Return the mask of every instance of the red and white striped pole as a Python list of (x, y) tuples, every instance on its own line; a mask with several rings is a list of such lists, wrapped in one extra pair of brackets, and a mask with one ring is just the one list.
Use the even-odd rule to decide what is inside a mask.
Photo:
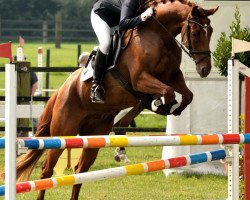
[[(245, 196), (245, 200), (249, 200), (250, 198), (250, 144), (245, 144), (244, 147), (244, 170)], [(246, 133), (250, 133), (250, 78), (246, 76), (245, 77), (245, 101), (244, 99), (245, 104), (244, 111), (245, 115), (244, 126), (244, 132)]]

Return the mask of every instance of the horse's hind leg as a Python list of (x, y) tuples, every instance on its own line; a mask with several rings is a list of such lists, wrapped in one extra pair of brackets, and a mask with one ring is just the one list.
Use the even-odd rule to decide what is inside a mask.
[[(144, 108), (142, 104), (140, 103), (134, 107), (117, 122), (114, 125), (114, 127), (128, 127), (134, 119), (134, 118), (140, 114), (140, 113)], [(115, 151), (115, 153), (116, 153), (114, 157), (115, 161), (120, 162), (122, 159), (125, 163), (129, 163), (130, 161), (127, 156), (126, 154), (125, 147), (117, 147)], [(126, 135), (126, 131), (120, 130), (114, 132), (116, 133), (114, 134), (119, 135)], [(122, 110), (121, 112), (123, 112)]]
[[(78, 173), (85, 172), (89, 169), (96, 159), (99, 149), (83, 149), (82, 154), (76, 167), (75, 166), (76, 171), (74, 172)], [(72, 193), (71, 200), (78, 200), (79, 193), (81, 188), (82, 184), (76, 184), (78, 185), (74, 185), (73, 188)]]
[[(48, 150), (45, 160), (42, 167), (42, 173), (40, 177), (42, 179), (51, 177), (53, 174), (53, 169), (55, 166), (59, 158), (63, 151), (63, 149), (58, 149), (60, 150)], [(40, 190), (37, 198), (37, 200), (44, 200), (45, 192), (45, 190), (42, 190), (41, 192)]]

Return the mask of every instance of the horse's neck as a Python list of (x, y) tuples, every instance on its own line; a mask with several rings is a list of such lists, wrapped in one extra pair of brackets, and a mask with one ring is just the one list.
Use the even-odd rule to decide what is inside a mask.
[[(159, 21), (161, 22), (171, 35), (175, 37), (181, 32), (181, 28), (183, 24), (183, 22), (185, 22), (191, 10), (191, 6), (187, 4), (182, 4), (181, 2), (177, 1), (176, 1), (172, 3), (171, 2), (164, 4), (160, 5), (156, 8), (157, 16), (156, 16)], [(161, 31), (166, 32), (162, 27), (160, 27)], [(157, 24), (154, 22), (153, 21), (154, 25), (159, 26), (159, 24)], [(159, 27), (158, 30), (156, 31), (159, 31)]]

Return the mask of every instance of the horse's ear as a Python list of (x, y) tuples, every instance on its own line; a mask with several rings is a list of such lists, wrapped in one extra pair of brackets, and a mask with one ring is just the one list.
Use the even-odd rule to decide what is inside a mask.
[(207, 14), (207, 16), (213, 15), (219, 8), (219, 6), (215, 7), (217, 8), (211, 8), (213, 9), (206, 10)]
[(207, 16), (206, 9), (205, 11), (202, 7), (198, 6), (194, 6), (192, 9), (191, 13), (192, 17), (195, 17), (193, 18), (198, 17), (203, 17)]

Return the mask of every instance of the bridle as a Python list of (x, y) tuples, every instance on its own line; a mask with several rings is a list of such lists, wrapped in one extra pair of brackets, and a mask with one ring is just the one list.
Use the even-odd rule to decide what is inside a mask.
[(183, 34), (182, 39), (182, 45), (183, 43), (183, 39), (185, 34), (187, 34), (187, 47), (189, 51), (190, 57), (193, 57), (194, 54), (204, 54), (205, 56), (197, 61), (197, 60), (194, 59), (195, 63), (197, 64), (202, 61), (206, 59), (208, 56), (210, 59), (211, 55), (211, 51), (209, 50), (202, 51), (198, 50), (194, 50), (191, 45), (190, 36), (190, 23), (194, 23), (201, 27), (202, 28), (207, 31), (208, 27), (212, 26), (210, 24), (206, 25), (208, 24), (203, 25), (191, 18), (189, 19), (187, 19), (187, 21), (186, 32)]
[[(203, 25), (196, 21), (192, 18), (185, 20), (187, 21), (187, 25), (185, 33), (183, 34), (181, 43), (175, 38), (161, 22), (154, 16), (152, 16), (155, 21), (173, 38), (180, 47), (189, 57), (193, 59), (196, 64), (196, 65), (202, 61), (206, 59), (211, 57), (211, 52), (210, 50), (200, 51), (202, 50), (197, 50), (193, 49), (192, 44), (191, 46), (190, 29), (190, 23), (194, 23), (203, 28), (204, 29), (208, 29), (206, 28), (210, 27), (210, 23), (209, 25)], [(205, 56), (198, 60), (197, 61), (194, 57), (195, 54), (204, 54)], [(184, 46), (183, 41), (184, 35), (187, 35), (187, 47)]]

